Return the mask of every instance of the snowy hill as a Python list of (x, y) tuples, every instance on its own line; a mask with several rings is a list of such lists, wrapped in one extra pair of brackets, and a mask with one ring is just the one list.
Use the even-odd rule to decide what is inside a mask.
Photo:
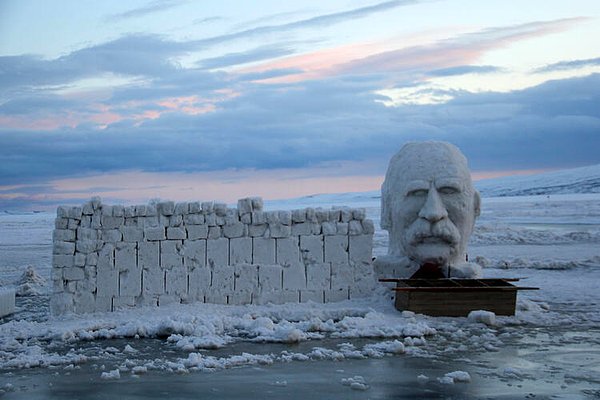
[(590, 166), (572, 169), (563, 170), (540, 174), (525, 176), (513, 176), (477, 181), (475, 185), (483, 197), (497, 197), (514, 196), (564, 194), (587, 193), (600, 193), (600, 164)]

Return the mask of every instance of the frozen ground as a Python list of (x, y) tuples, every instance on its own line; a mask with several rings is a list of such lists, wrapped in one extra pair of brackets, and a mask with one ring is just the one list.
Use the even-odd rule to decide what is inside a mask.
[[(355, 399), (414, 398), (600, 398), (600, 194), (579, 194), (486, 199), (470, 247), (470, 258), (483, 264), (485, 277), (522, 277), (524, 285), (541, 287), (541, 291), (520, 293), (516, 317), (435, 318), (396, 312), (389, 293), (383, 289), (368, 299), (325, 305), (246, 306), (186, 305), (168, 308), (50, 319), (47, 311), (48, 287), (41, 278), (49, 279), (53, 214), (0, 215), (0, 282), (5, 285), (15, 284), (31, 264), (39, 277), (29, 273), (24, 293), (31, 295), (17, 298), (18, 313), (0, 320), (0, 390), (6, 398), (80, 398), (84, 399), (125, 398), (304, 398), (318, 394), (324, 398)], [(339, 195), (267, 204), (268, 209), (338, 204), (364, 205), (378, 227), (379, 199), (368, 195)], [(375, 232), (375, 255), (385, 253), (387, 238), (383, 231)]]

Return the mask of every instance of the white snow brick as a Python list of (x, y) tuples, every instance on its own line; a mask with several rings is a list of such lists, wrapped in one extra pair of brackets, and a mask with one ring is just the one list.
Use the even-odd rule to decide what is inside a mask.
[(101, 249), (104, 243), (100, 240), (80, 240), (76, 242), (76, 247), (77, 251), (82, 253), (84, 254), (88, 254), (97, 251)]
[(100, 251), (98, 260), (96, 281), (97, 291), (96, 295), (99, 296), (109, 297), (118, 295), (119, 277), (118, 271), (114, 265), (114, 246), (111, 244), (106, 244)]
[(375, 230), (374, 224), (372, 220), (368, 219), (364, 219), (362, 222), (363, 232), (365, 234), (370, 234), (370, 235), (374, 234)]
[(53, 232), (53, 241), (60, 241), (71, 242), (75, 241), (76, 237), (75, 231), (66, 229), (55, 229)]
[(208, 236), (208, 231), (209, 227), (206, 225), (189, 225), (186, 227), (187, 231), (187, 235), (188, 239), (194, 240), (197, 239), (206, 239)]
[(56, 213), (58, 218), (68, 218), (69, 212), (68, 207), (64, 206), (59, 206)]
[(300, 290), (300, 301), (301, 303), (305, 303), (311, 301), (317, 303), (323, 303), (324, 301), (324, 291), (322, 290), (310, 290), (306, 289), (308, 290)]
[(291, 234), (291, 226), (287, 225), (284, 225), (280, 223), (269, 223), (270, 235), (271, 237), (276, 238), (286, 238), (290, 236)]
[(165, 240), (166, 238), (165, 232), (165, 228), (163, 227), (146, 227), (144, 230), (144, 236), (145, 240), (150, 241), (156, 241)]
[(302, 223), (294, 223), (291, 227), (291, 235), (293, 236), (306, 235), (312, 235), (312, 223), (308, 222), (304, 222)]
[(319, 264), (310, 264), (306, 266), (307, 289), (331, 289), (331, 267), (329, 263), (321, 263)]
[(101, 216), (103, 217), (107, 216), (109, 217), (113, 215), (113, 206), (107, 205), (102, 205), (101, 209), (100, 207)]
[(114, 243), (122, 241), (122, 234), (120, 230), (118, 229), (103, 229), (101, 232), (101, 236), (103, 241), (105, 242), (109, 242)]
[(257, 264), (276, 264), (276, 239), (256, 237), (252, 239), (252, 263)]
[(349, 236), (349, 258), (351, 262), (357, 263), (370, 264), (372, 261), (372, 255), (373, 239), (372, 235), (360, 235), (356, 236)]
[(241, 264), (252, 263), (252, 256), (253, 252), (252, 249), (253, 247), (252, 238), (248, 237), (242, 238), (234, 238), (229, 241), (229, 264), (232, 265)]
[(344, 207), (340, 209), (341, 213), (341, 222), (350, 222), (351, 219), (352, 221), (352, 210), (346, 207)]
[(115, 245), (115, 267), (120, 271), (125, 271), (137, 268), (137, 251), (135, 243), (120, 242)]
[(136, 216), (136, 211), (134, 206), (128, 206), (124, 207), (124, 217), (127, 219), (125, 220), (130, 219)]
[(52, 264), (53, 268), (57, 268), (58, 269), (63, 268), (70, 267), (74, 266), (74, 256), (72, 255), (61, 255), (53, 254), (52, 257)]
[(269, 212), (265, 212), (267, 223), (272, 224), (276, 224), (280, 223), (279, 216), (279, 212), (277, 211), (267, 211)]
[(158, 211), (156, 205), (150, 204), (146, 206), (146, 216), (153, 217), (151, 216), (156, 216), (158, 215)]
[(338, 208), (331, 208), (333, 209), (329, 210), (329, 221), (335, 223), (340, 222), (341, 218), (341, 210)]
[(324, 209), (320, 207), (319, 207), (315, 210), (317, 221), (320, 223), (325, 222), (329, 220), (329, 211)]
[(95, 304), (95, 298), (94, 294), (90, 292), (79, 291), (73, 296), (74, 302), (74, 312), (79, 313), (90, 313), (95, 312), (96, 305)]
[(252, 203), (252, 199), (250, 198), (242, 198), (244, 199), (239, 199), (237, 202), (237, 210), (240, 216), (243, 214), (250, 213), (253, 211)]
[(117, 217), (124, 217), (124, 206), (120, 205), (114, 205), (112, 211), (112, 216)]
[(277, 250), (276, 259), (276, 263), (280, 265), (292, 265), (300, 263), (299, 241), (298, 237), (292, 237), (290, 238), (276, 239), (276, 246)]
[(187, 202), (185, 202), (175, 203), (174, 214), (179, 215), (187, 215), (189, 212), (189, 206)]
[(95, 311), (98, 312), (109, 312), (113, 311), (113, 297), (97, 296), (95, 298)]
[(306, 289), (307, 285), (306, 270), (304, 265), (299, 263), (295, 263), (297, 264), (285, 265), (283, 267), (283, 288), (292, 290), (295, 289)]
[(260, 265), (258, 270), (259, 282), (259, 286), (261, 291), (265, 291), (276, 290), (282, 289), (282, 275), (283, 271), (281, 266), (277, 265)]
[(205, 298), (205, 302), (211, 304), (220, 304), (224, 305), (228, 304), (228, 295), (221, 292), (210, 290), (206, 293)]
[(354, 284), (350, 288), (350, 297), (353, 298), (370, 296), (378, 284), (376, 276), (374, 270), (371, 265), (358, 264), (354, 266), (353, 270), (354, 274)]
[(58, 254), (73, 255), (75, 252), (75, 243), (71, 242), (59, 241), (54, 241), (53, 244), (53, 254)]
[(92, 217), (91, 224), (91, 228), (94, 229), (100, 229), (101, 227), (101, 215), (96, 212), (95, 213)]
[(68, 209), (68, 218), (73, 219), (80, 220), (82, 216), (82, 208), (80, 207), (72, 207)]
[(217, 239), (221, 238), (221, 227), (217, 226), (209, 226), (208, 235), (208, 239)]
[(167, 230), (167, 239), (172, 240), (180, 240), (185, 239), (187, 238), (187, 234), (185, 228), (181, 227), (168, 227)]
[(362, 224), (361, 222), (356, 220), (349, 221), (349, 225), (348, 234), (351, 236), (359, 235), (363, 234)]
[(205, 216), (202, 214), (197, 213), (193, 214), (188, 214), (183, 217), (184, 224), (188, 225), (201, 225), (205, 223)]
[(211, 283), (211, 270), (207, 267), (195, 267), (189, 274), (189, 278), (188, 295), (190, 300), (204, 301), (204, 296), (210, 287)]
[(155, 296), (162, 295), (165, 291), (165, 271), (156, 267), (151, 269), (142, 269), (142, 280), (143, 284), (142, 288), (143, 296), (149, 298)]
[(295, 223), (301, 223), (306, 221), (306, 210), (304, 209), (295, 209), (297, 210), (292, 210), (292, 222)]
[(214, 212), (214, 205), (212, 201), (207, 201), (209, 202), (202, 202), (201, 204), (202, 214), (210, 214)]
[(115, 297), (113, 300), (113, 310), (121, 310), (135, 307), (136, 304), (135, 297), (131, 296), (121, 296), (119, 297)]
[(183, 215), (175, 215), (175, 214), (169, 217), (168, 218), (168, 226), (171, 227), (181, 227), (183, 224)]
[(151, 296), (147, 297), (145, 296), (141, 296), (136, 298), (136, 305), (142, 307), (158, 307), (158, 296)]
[(122, 225), (124, 224), (124, 217), (120, 217), (108, 216), (102, 215), (101, 220), (101, 224), (103, 229), (117, 229)]
[(223, 236), (227, 237), (228, 238), (238, 238), (243, 236), (247, 233), (246, 230), (246, 225), (240, 222), (236, 222), (231, 224), (227, 224), (222, 227)]
[(235, 271), (233, 266), (221, 265), (213, 267), (212, 272), (211, 291), (221, 293), (225, 295), (232, 292), (234, 288), (234, 281)]
[(263, 199), (260, 197), (253, 197), (251, 198), (252, 202), (252, 207), (253, 211), (262, 211), (263, 209)]
[(205, 219), (205, 224), (209, 226), (216, 226), (216, 214), (212, 213), (208, 214), (203, 214)]
[(168, 201), (164, 202), (161, 202), (157, 204), (157, 212), (162, 215), (167, 216), (173, 215), (175, 210), (175, 205), (173, 201)]
[(321, 224), (319, 223), (311, 223), (311, 228), (313, 236), (314, 235), (321, 235), (322, 233)]
[(80, 267), (81, 267), (85, 266), (86, 260), (86, 254), (77, 252), (76, 253), (74, 257), (74, 265)]
[(334, 222), (323, 222), (321, 226), (322, 226), (322, 231), (323, 235), (328, 236), (332, 236), (337, 234), (337, 228)]
[(251, 218), (253, 226), (254, 225), (259, 225), (266, 224), (267, 222), (267, 216), (266, 212), (262, 211), (253, 211), (251, 214)]
[(79, 225), (80, 221), (80, 220), (73, 219), (69, 218), (68, 223), (67, 229), (76, 230)]
[(227, 205), (224, 203), (215, 202), (213, 208), (214, 206), (214, 210), (217, 216), (224, 217), (227, 213)]
[(95, 229), (85, 228), (81, 227), (77, 229), (77, 240), (98, 240), (99, 238), (99, 231)]
[(162, 307), (166, 306), (170, 304), (179, 304), (181, 303), (181, 299), (176, 295), (170, 295), (164, 294), (159, 296), (158, 297), (158, 307)]
[(159, 256), (159, 242), (139, 242), (138, 245), (138, 266), (145, 269), (158, 269), (160, 265)]
[(94, 211), (94, 209), (91, 202), (90, 203), (89, 201), (85, 203), (82, 208), (82, 214), (85, 215), (92, 215)]
[(140, 296), (142, 289), (142, 268), (136, 267), (126, 270), (128, 271), (121, 271), (119, 275), (119, 296)]
[(189, 214), (198, 214), (202, 212), (202, 210), (201, 203), (197, 201), (196, 202), (192, 202), (188, 203), (188, 210)]
[(349, 299), (349, 290), (350, 289), (347, 288), (343, 289), (336, 289), (326, 290), (324, 291), (324, 295), (325, 303), (337, 302), (347, 300)]
[(259, 237), (263, 237), (265, 234), (267, 230), (267, 226), (266, 224), (263, 224), (259, 225), (249, 225), (248, 228), (248, 232), (249, 236), (254, 238)]
[(235, 266), (234, 275), (235, 279), (234, 284), (234, 292), (243, 291), (251, 292), (258, 290), (258, 266), (250, 264), (239, 264)]
[(66, 280), (70, 281), (74, 281), (83, 280), (85, 277), (84, 273), (84, 269), (80, 267), (71, 267), (67, 268), (63, 268), (63, 278)]
[(86, 254), (85, 265), (90, 266), (96, 266), (98, 261), (98, 253), (93, 252), (95, 253)]
[(183, 266), (183, 258), (181, 252), (183, 245), (182, 241), (178, 240), (168, 240), (160, 242), (160, 256), (161, 268), (165, 269), (182, 268)]
[(331, 263), (331, 286), (332, 290), (347, 289), (354, 284), (354, 269), (347, 263)]
[(50, 302), (50, 306), (51, 314), (55, 315), (59, 315), (74, 311), (74, 304), (73, 295), (69, 293), (56, 293), (51, 296)]
[(224, 238), (212, 240), (207, 240), (207, 263), (210, 267), (225, 266), (229, 264), (229, 240)]
[(225, 217), (225, 224), (228, 225), (232, 225), (240, 222), (240, 217), (238, 214), (237, 210), (233, 209), (227, 209), (227, 211)]
[(123, 241), (128, 242), (134, 242), (143, 241), (144, 233), (143, 229), (141, 229), (136, 226), (124, 226), (120, 228), (123, 237)]
[(228, 295), (228, 304), (235, 305), (244, 305), (251, 304), (252, 302), (252, 292), (243, 290), (244, 291), (240, 291), (236, 290), (235, 291)]
[(68, 225), (68, 218), (56, 218), (55, 221), (55, 229), (67, 229)]
[(291, 225), (292, 223), (292, 216), (291, 211), (279, 211), (279, 222), (285, 225)]
[(165, 292), (169, 295), (174, 295), (180, 298), (187, 298), (188, 280), (187, 270), (182, 264), (173, 267), (165, 271)]
[(252, 222), (252, 220), (251, 213), (245, 213), (247, 214), (242, 214), (240, 217), (240, 222), (246, 225), (250, 225)]
[(184, 264), (190, 271), (198, 267), (202, 267), (206, 266), (206, 240), (185, 240), (183, 249), (184, 259)]
[(138, 205), (134, 206), (134, 215), (140, 217), (145, 217), (147, 214), (147, 206), (145, 205)]
[(341, 263), (348, 263), (348, 236), (324, 236), (324, 262)]
[(318, 263), (324, 262), (324, 245), (323, 236), (320, 235), (316, 236), (300, 236), (300, 250), (302, 254), (302, 259), (305, 264)]
[(349, 224), (345, 222), (337, 222), (336, 224), (337, 234), (340, 235), (348, 235), (349, 228)]
[(252, 301), (255, 304), (259, 305), (274, 304), (295, 303), (299, 303), (299, 294), (297, 290), (272, 290), (268, 291), (263, 291), (258, 293), (254, 293)]
[(353, 219), (360, 221), (364, 220), (366, 217), (366, 212), (365, 208), (357, 208), (352, 211), (353, 217)]

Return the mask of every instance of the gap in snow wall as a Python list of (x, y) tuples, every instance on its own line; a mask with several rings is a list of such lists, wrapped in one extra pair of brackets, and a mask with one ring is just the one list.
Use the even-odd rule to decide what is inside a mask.
[(290, 211), (264, 211), (261, 198), (240, 199), (236, 208), (228, 208), (224, 203), (202, 202), (179, 203), (169, 202), (137, 206), (103, 205), (97, 197), (80, 207), (59, 207), (53, 233), (52, 292), (50, 304), (52, 314), (103, 312), (138, 306), (160, 306), (172, 303), (202, 302), (224, 304), (255, 304), (301, 302), (333, 302), (368, 295), (377, 283), (372, 266), (373, 221), (365, 218), (365, 210), (344, 207), (327, 210), (309, 208)]

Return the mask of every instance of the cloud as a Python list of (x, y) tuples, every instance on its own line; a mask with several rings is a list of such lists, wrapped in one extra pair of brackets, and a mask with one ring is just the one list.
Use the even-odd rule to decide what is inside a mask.
[(463, 65), (461, 66), (457, 66), (438, 69), (429, 71), (429, 75), (440, 77), (453, 76), (463, 75), (470, 74), (485, 74), (499, 72), (503, 70), (498, 67), (487, 65), (483, 66), (467, 65)]
[(177, 0), (160, 0), (156, 1), (153, 1), (141, 7), (139, 7), (123, 12), (109, 15), (105, 17), (105, 20), (110, 21), (119, 21), (129, 19), (142, 17), (147, 15), (156, 13), (164, 11), (169, 9), (174, 8), (184, 3), (183, 1)]
[(242, 52), (230, 53), (217, 57), (203, 59), (199, 63), (199, 67), (206, 69), (212, 69), (235, 66), (236, 65), (272, 59), (293, 54), (294, 50), (289, 45), (283, 46), (273, 45), (275, 46), (263, 46)]
[(600, 58), (594, 58), (590, 59), (586, 59), (563, 61), (547, 65), (543, 67), (535, 69), (533, 72), (537, 73), (541, 73), (557, 71), (569, 70), (582, 68), (587, 67), (600, 66)]

